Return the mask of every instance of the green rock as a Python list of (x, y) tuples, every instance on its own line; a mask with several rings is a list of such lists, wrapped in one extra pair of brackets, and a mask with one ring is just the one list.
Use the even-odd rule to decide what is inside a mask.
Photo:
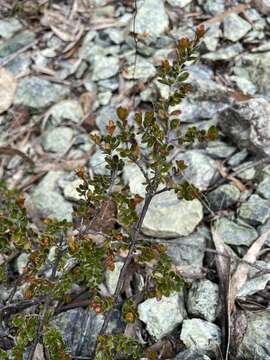
[(224, 37), (229, 40), (235, 42), (241, 39), (242, 38), (251, 30), (252, 26), (245, 20), (238, 15), (234, 13), (231, 13), (224, 18), (224, 25), (223, 23), (224, 31)]
[(20, 21), (18, 19), (14, 18), (5, 18), (7, 19), (0, 20), (0, 37), (6, 38), (6, 39), (11, 37), (17, 31), (22, 29), (22, 25)]
[(263, 199), (259, 196), (255, 194), (250, 197), (249, 200), (241, 205), (238, 213), (241, 218), (245, 220), (249, 223), (253, 225), (255, 225), (264, 224), (270, 216), (270, 201), (268, 201)]
[(261, 182), (259, 184), (256, 191), (258, 194), (266, 199), (270, 200), (270, 177), (265, 177), (265, 179)]
[(258, 233), (257, 232), (254, 228), (238, 224), (230, 220), (225, 218), (220, 218), (222, 219), (217, 220), (215, 224), (215, 228), (217, 232), (220, 236), (224, 242), (226, 244), (239, 246), (240, 245), (250, 246), (254, 240), (258, 237)]
[(67, 86), (62, 85), (53, 83), (44, 79), (42, 79), (36, 76), (29, 76), (20, 80), (17, 90), (15, 100), (15, 105), (24, 105), (36, 109), (44, 108), (49, 106), (61, 100), (69, 94), (69, 90)]
[(226, 184), (219, 187), (207, 195), (207, 199), (209, 203), (211, 209), (215, 211), (226, 209), (231, 207), (235, 204), (236, 204), (240, 197), (240, 193), (239, 189), (234, 186), (229, 184)]
[(58, 127), (49, 130), (44, 133), (42, 137), (42, 144), (45, 150), (49, 152), (62, 153), (63, 153), (69, 148), (71, 143), (74, 136), (74, 130), (69, 127)]
[(7, 56), (12, 54), (21, 48), (29, 44), (34, 41), (35, 37), (34, 33), (30, 31), (24, 31), (6, 41), (1, 44), (0, 45), (0, 58), (2, 58), (7, 57)]

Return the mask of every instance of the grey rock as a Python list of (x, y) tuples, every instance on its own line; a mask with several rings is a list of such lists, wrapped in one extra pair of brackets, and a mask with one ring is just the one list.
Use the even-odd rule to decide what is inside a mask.
[(246, 331), (244, 335), (243, 339), (239, 347), (239, 355), (246, 360), (252, 360), (256, 359), (261, 360), (270, 360), (270, 340), (269, 335), (270, 319), (270, 315), (269, 311), (263, 311), (259, 312), (247, 312), (246, 315), (247, 316), (246, 321)]
[(15, 76), (21, 73), (25, 72), (30, 69), (29, 68), (32, 62), (30, 54), (19, 54), (16, 58), (9, 62), (5, 67), (7, 70), (11, 72)]
[(225, 6), (225, 1), (223, 0), (205, 0), (207, 1), (203, 1), (203, 7), (206, 12), (212, 14), (212, 15), (216, 15), (224, 12)]
[(167, 0), (167, 1), (170, 5), (174, 7), (174, 6), (183, 8), (184, 7), (188, 5), (190, 3), (191, 3), (192, 0)]
[(226, 184), (219, 187), (211, 192), (207, 195), (207, 199), (209, 203), (211, 209), (215, 211), (226, 209), (231, 207), (235, 204), (236, 204), (240, 197), (240, 193), (239, 189), (234, 186), (229, 184)]
[(175, 193), (171, 192), (165, 192), (155, 196), (150, 205), (142, 226), (142, 232), (146, 235), (163, 238), (169, 238), (188, 235), (193, 232), (202, 219), (202, 206), (199, 200), (195, 199), (191, 201), (181, 200), (178, 199)]
[(69, 127), (65, 127), (61, 127), (53, 128), (45, 132), (42, 137), (42, 144), (45, 150), (45, 151), (59, 153), (65, 153), (66, 150), (70, 147), (72, 140), (74, 136), (74, 130)]
[(241, 164), (248, 156), (248, 151), (245, 149), (244, 149), (239, 152), (238, 152), (231, 157), (228, 161), (228, 165), (233, 166), (237, 166)]
[(65, 199), (72, 201), (78, 201), (84, 198), (82, 195), (81, 196), (77, 190), (78, 187), (83, 184), (83, 180), (81, 179), (76, 179), (74, 180), (66, 183), (63, 187), (63, 191)]
[(28, 106), (35, 109), (44, 108), (53, 104), (57, 102), (65, 97), (69, 94), (69, 89), (65, 86), (57, 84), (52, 83), (46, 80), (39, 78), (35, 76), (29, 76), (22, 79), (19, 83), (16, 94), (15, 101), (15, 105), (23, 105)]
[(179, 353), (174, 359), (175, 360), (211, 360), (204, 352), (188, 349), (184, 351)]
[(217, 314), (217, 309), (219, 298), (219, 294), (218, 285), (206, 279), (194, 282), (193, 282), (188, 294), (187, 309), (189, 314), (198, 317), (202, 318), (212, 323), (216, 318)]
[(225, 244), (241, 246), (240, 245), (250, 246), (254, 240), (258, 237), (258, 233), (254, 228), (242, 225), (234, 222), (226, 218), (222, 218), (217, 220), (215, 224), (215, 228), (217, 232), (223, 240)]
[[(135, 31), (137, 33), (143, 35), (141, 34), (147, 33), (150, 35), (157, 36), (161, 34), (168, 29), (169, 23), (169, 19), (167, 14), (165, 8), (163, 0), (145, 0), (142, 5), (138, 10), (136, 18), (135, 26), (135, 30), (133, 28), (133, 24), (131, 24), (131, 31)], [(148, 15), (151, 14), (151, 16)]]
[(138, 79), (147, 80), (155, 76), (156, 72), (156, 70), (153, 64), (145, 59), (139, 56), (138, 55), (135, 71), (134, 73), (134, 64), (131, 65), (127, 67), (123, 73), (123, 77), (126, 79)]
[(50, 171), (43, 179), (38, 185), (34, 191), (31, 197), (34, 206), (42, 217), (49, 217), (61, 220), (65, 219), (71, 222), (72, 218), (73, 208), (71, 204), (64, 199), (62, 195), (57, 192), (57, 182), (62, 174), (61, 172), (57, 171)]
[(269, 82), (270, 70), (270, 51), (265, 51), (262, 56), (261, 52), (255, 53), (245, 53), (238, 57), (238, 58), (233, 69), (234, 74), (239, 77), (244, 78), (252, 82), (256, 88), (256, 92), (266, 95), (270, 95), (270, 86)]
[(109, 56), (105, 57), (100, 57), (99, 60), (94, 63), (93, 70), (92, 78), (94, 81), (98, 81), (104, 79), (106, 79), (112, 77), (118, 73), (119, 71), (119, 62), (117, 58), (113, 56)]
[(205, 351), (207, 355), (209, 354), (217, 353), (217, 349), (220, 347), (221, 339), (221, 334), (220, 330), (218, 326), (212, 323), (208, 322), (204, 320), (194, 318), (192, 319), (184, 320), (180, 337), (181, 340), (185, 345), (188, 348)]
[(50, 119), (50, 123), (54, 126), (58, 126), (59, 125), (66, 120), (71, 121), (75, 123), (79, 123), (82, 119), (84, 115), (83, 112), (82, 108), (80, 104), (77, 100), (64, 100), (52, 106), (48, 113), (48, 115)]
[(206, 190), (215, 178), (217, 175), (217, 167), (215, 161), (208, 156), (197, 150), (187, 150), (184, 154), (180, 154), (175, 158), (178, 160), (184, 160), (187, 165), (188, 166), (184, 172), (184, 179), (190, 182), (194, 185), (201, 190)]
[(268, 0), (255, 0), (254, 2), (256, 7), (261, 13), (266, 15), (270, 15), (270, 1)]
[(250, 100), (242, 102), (234, 102), (228, 107), (219, 113), (218, 120), (222, 131), (232, 139), (236, 144), (242, 148), (246, 148), (256, 153), (259, 153), (268, 156), (270, 155), (270, 128), (268, 122), (270, 115), (270, 106), (267, 100), (263, 98), (255, 98)]
[(210, 24), (207, 28), (207, 32), (204, 37), (202, 41), (202, 43), (207, 51), (216, 51), (218, 45), (219, 39), (220, 38), (222, 33), (220, 29), (220, 24), (218, 23), (216, 24)]
[(188, 236), (178, 238), (169, 240), (158, 240), (159, 243), (161, 243), (167, 247), (167, 253), (171, 258), (174, 264), (180, 272), (187, 275), (198, 275), (202, 274), (204, 254), (204, 252), (206, 245), (206, 237), (199, 231), (197, 231)]
[(107, 270), (105, 274), (105, 277), (106, 285), (108, 289), (110, 294), (113, 295), (116, 289), (117, 284), (121, 270), (123, 266), (123, 262), (122, 262), (119, 261), (114, 263), (115, 267), (113, 271)]
[(123, 177), (124, 183), (129, 185), (130, 190), (132, 194), (137, 194), (141, 196), (141, 197), (145, 197), (146, 190), (145, 189), (145, 185), (142, 184), (145, 183), (145, 179), (142, 173), (136, 164), (126, 164), (123, 171)]
[[(261, 235), (270, 229), (270, 218), (265, 224), (261, 225), (258, 227), (258, 231), (259, 235)], [(265, 242), (266, 243), (269, 248), (270, 246), (270, 234), (269, 234)]]
[(59, 314), (51, 321), (51, 325), (58, 328), (63, 335), (66, 344), (68, 349), (73, 355), (89, 356), (93, 350), (96, 342), (96, 338), (101, 327), (103, 322), (103, 315), (96, 315), (95, 312), (89, 309), (85, 310), (81, 308), (77, 308)]
[(243, 51), (243, 46), (239, 43), (238, 43), (225, 47), (223, 47), (213, 52), (212, 52), (202, 55), (202, 59), (208, 60), (211, 61), (229, 61), (234, 58), (238, 55)]
[(24, 273), (24, 269), (26, 266), (28, 262), (29, 256), (29, 254), (25, 253), (21, 253), (16, 260), (16, 262), (15, 267), (19, 274), (22, 275)]
[[(206, 152), (209, 155), (214, 158), (225, 159), (229, 158), (236, 150), (236, 147), (222, 141), (216, 140), (217, 141), (212, 141), (207, 145)], [(208, 128), (210, 127), (209, 125)]]
[[(0, 58), (3, 58), (8, 56), (12, 54), (21, 48), (29, 44), (34, 41), (36, 35), (32, 32), (27, 30), (28, 31), (24, 31), (5, 41), (1, 44), (0, 45)], [(0, 64), (1, 66), (1, 62), (0, 60)]]
[(116, 44), (122, 44), (120, 43), (124, 42), (124, 34), (123, 30), (111, 28), (106, 31), (105, 31), (108, 35), (112, 42), (114, 42)]
[(237, 76), (232, 76), (229, 78), (235, 82), (239, 90), (241, 90), (242, 93), (246, 95), (253, 95), (256, 93), (257, 89), (257, 87), (248, 79), (243, 77)]
[(231, 13), (224, 18), (224, 22), (223, 27), (224, 25), (224, 37), (229, 40), (235, 42), (241, 39), (242, 38), (251, 30), (252, 26), (245, 20), (238, 15), (234, 13)]
[(178, 294), (173, 294), (169, 297), (163, 296), (161, 300), (157, 300), (156, 298), (152, 298), (148, 299), (142, 303), (140, 303), (138, 307), (139, 319), (145, 323), (147, 328), (148, 332), (157, 339), (159, 339), (168, 334), (175, 329), (176, 326), (181, 324), (186, 314), (184, 307), (183, 296)]
[(270, 200), (270, 177), (265, 177), (263, 181), (259, 183), (259, 184), (256, 191), (259, 195), (266, 199)]
[(90, 165), (94, 173), (100, 175), (109, 174), (109, 170), (105, 168), (107, 164), (105, 160), (105, 154), (99, 149), (91, 156), (90, 161)]
[(0, 37), (5, 38), (10, 38), (13, 34), (22, 29), (22, 25), (20, 21), (18, 19), (14, 18), (5, 18), (7, 19), (0, 20)]
[(263, 224), (267, 221), (270, 216), (270, 203), (269, 199), (268, 201), (263, 199), (259, 196), (255, 194), (250, 197), (249, 200), (241, 205), (238, 213), (240, 217), (248, 222), (253, 225), (256, 225)]

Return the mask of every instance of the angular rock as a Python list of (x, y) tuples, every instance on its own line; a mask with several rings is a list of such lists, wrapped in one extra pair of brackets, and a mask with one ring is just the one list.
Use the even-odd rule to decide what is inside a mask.
[(238, 55), (243, 51), (243, 46), (239, 43), (238, 43), (225, 47), (223, 47), (219, 49), (216, 51), (207, 53), (203, 55), (202, 56), (203, 59), (211, 61), (229, 61)]
[(94, 63), (93, 70), (92, 78), (94, 81), (98, 81), (104, 79), (110, 78), (117, 74), (119, 71), (119, 62), (117, 58), (118, 57), (111, 56), (107, 56), (109, 57), (100, 57), (99, 60)]
[(187, 309), (189, 314), (198, 317), (202, 318), (212, 323), (216, 318), (217, 314), (217, 309), (219, 298), (219, 294), (218, 285), (206, 279), (194, 282), (193, 282), (188, 294)]
[(211, 192), (207, 195), (207, 199), (209, 203), (211, 209), (215, 211), (222, 210), (229, 208), (236, 204), (240, 197), (240, 193), (239, 189), (234, 186), (229, 184), (226, 184), (219, 187)]
[(238, 15), (234, 13), (231, 13), (224, 18), (224, 25), (223, 23), (224, 29), (224, 37), (229, 40), (235, 42), (241, 39), (242, 38), (251, 30), (252, 26), (245, 20)]
[(134, 64), (131, 65), (127, 67), (123, 73), (124, 78), (129, 80), (132, 79), (138, 79), (147, 80), (155, 76), (156, 72), (156, 69), (153, 64), (142, 57), (138, 56), (140, 57), (137, 57), (137, 61), (135, 70), (135, 74), (134, 71)]
[(206, 190), (215, 178), (217, 174), (217, 167), (215, 161), (208, 156), (197, 150), (188, 150), (184, 154), (180, 154), (175, 158), (178, 160), (184, 160), (188, 167), (184, 170), (184, 180), (188, 181), (201, 190)]
[(186, 314), (184, 307), (183, 299), (182, 295), (174, 294), (169, 297), (164, 297), (164, 295), (160, 301), (155, 298), (148, 299), (142, 303), (138, 307), (139, 319), (145, 323), (147, 328), (148, 332), (157, 339), (159, 339), (173, 331), (176, 326), (181, 324)]
[(252, 360), (256, 359), (261, 360), (270, 360), (270, 339), (269, 335), (270, 327), (270, 315), (269, 311), (262, 311), (260, 312), (246, 312), (246, 320), (245, 333), (242, 341), (239, 347), (239, 355), (246, 360)]
[(45, 151), (57, 153), (65, 153), (66, 150), (70, 147), (72, 140), (74, 136), (74, 132), (72, 128), (68, 127), (62, 127), (64, 126), (61, 127), (53, 128), (45, 132), (42, 137), (42, 144), (45, 150)]
[(5, 18), (7, 19), (0, 20), (0, 37), (5, 38), (10, 38), (13, 34), (22, 29), (23, 26), (19, 20), (15, 18)]
[(205, 0), (207, 1), (203, 1), (203, 7), (206, 12), (212, 14), (212, 15), (216, 15), (224, 12), (225, 6), (225, 1), (223, 0)]
[(69, 94), (69, 90), (66, 86), (53, 83), (49, 81), (39, 78), (36, 76), (29, 76), (23, 78), (19, 83), (16, 94), (15, 103), (17, 105), (24, 105), (33, 108), (37, 109), (44, 108), (53, 104), (59, 101), (65, 97)]
[(115, 291), (119, 277), (121, 270), (123, 266), (123, 262), (122, 262), (119, 261), (114, 263), (115, 267), (113, 271), (107, 270), (105, 274), (105, 277), (106, 285), (108, 289), (110, 294), (113, 295)]
[(37, 186), (32, 195), (31, 198), (35, 207), (39, 213), (43, 217), (49, 217), (54, 218), (58, 220), (64, 220), (71, 221), (72, 219), (73, 208), (71, 204), (64, 199), (62, 195), (57, 192), (57, 182), (60, 177), (62, 173), (58, 171), (50, 171)]
[[(212, 158), (225, 159), (229, 158), (230, 156), (236, 152), (237, 148), (225, 142), (218, 140), (214, 141), (211, 141), (208, 145), (206, 149), (206, 152), (208, 156), (209, 154)], [(208, 129), (211, 125), (206, 128)]]
[(256, 191), (259, 195), (266, 199), (270, 200), (270, 177), (265, 177), (263, 181), (259, 183), (259, 184)]
[(234, 245), (241, 246), (239, 245), (244, 245), (249, 247), (252, 243), (258, 236), (257, 232), (254, 228), (238, 224), (230, 220), (225, 218), (220, 218), (222, 219), (217, 220), (215, 224), (215, 228), (217, 232), (223, 240), (225, 244)]
[(199, 200), (195, 199), (191, 201), (181, 200), (178, 199), (175, 193), (171, 192), (164, 192), (154, 197), (149, 207), (149, 209), (145, 217), (142, 228), (142, 232), (146, 235), (161, 238), (183, 236), (188, 235), (193, 232), (202, 219), (203, 215), (202, 206)]
[(90, 161), (90, 163), (91, 167), (95, 174), (102, 175), (107, 174), (107, 175), (109, 174), (109, 170), (106, 168), (107, 162), (106, 164), (105, 157), (106, 155), (99, 149), (91, 156)]
[(191, 3), (192, 0), (167, 0), (168, 3), (172, 6), (179, 7), (183, 8), (184, 7), (190, 3)]
[(205, 352), (188, 349), (186, 350), (181, 352), (173, 359), (176, 360), (211, 360), (206, 354), (205, 356)]
[(248, 222), (253, 225), (258, 225), (263, 224), (269, 219), (270, 215), (270, 203), (269, 199), (268, 201), (263, 199), (259, 196), (255, 194), (250, 197), (248, 201), (244, 203), (240, 206), (238, 214), (240, 217)]
[(84, 115), (83, 112), (82, 108), (79, 102), (75, 100), (64, 100), (52, 106), (48, 113), (48, 115), (50, 118), (50, 122), (53, 126), (57, 126), (61, 124), (62, 122), (67, 121), (71, 121), (75, 123), (79, 123), (82, 119)]
[(8, 56), (14, 53), (21, 48), (29, 44), (34, 41), (36, 35), (32, 32), (27, 30), (20, 33), (0, 44), (0, 58), (3, 58)]
[(220, 127), (225, 134), (239, 146), (242, 148), (247, 148), (257, 154), (259, 153), (266, 156), (270, 156), (270, 128), (269, 124), (270, 110), (269, 102), (263, 98), (255, 98), (250, 100), (241, 102), (234, 102), (228, 107), (219, 113), (218, 119)]
[(207, 355), (209, 354), (217, 353), (217, 349), (220, 347), (221, 339), (221, 334), (220, 330), (218, 326), (212, 323), (208, 322), (204, 320), (194, 318), (192, 319), (184, 320), (181, 333), (180, 338), (183, 342), (187, 348), (205, 351)]
[[(134, 31), (139, 34), (142, 35), (146, 33), (149, 35), (157, 36), (161, 34), (168, 29), (169, 23), (169, 19), (167, 14), (165, 8), (163, 0), (145, 0), (142, 5), (138, 10), (136, 18), (135, 27), (135, 31), (133, 28), (133, 24), (131, 24), (131, 31)], [(148, 15), (151, 14), (151, 16)]]
[(145, 179), (142, 173), (136, 164), (128, 164), (124, 167), (123, 174), (123, 179), (125, 183), (129, 185), (130, 190), (132, 194), (137, 194), (141, 196), (141, 197), (145, 197), (146, 190), (145, 189), (146, 185), (142, 184), (145, 183)]

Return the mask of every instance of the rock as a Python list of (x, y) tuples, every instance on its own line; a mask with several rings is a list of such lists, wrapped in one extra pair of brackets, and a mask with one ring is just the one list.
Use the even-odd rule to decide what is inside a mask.
[(222, 218), (217, 220), (215, 224), (215, 228), (217, 232), (220, 236), (225, 244), (234, 245), (241, 246), (239, 245), (244, 245), (249, 247), (252, 243), (258, 236), (257, 232), (254, 228), (238, 224), (226, 218)]
[[(135, 30), (133, 29), (133, 25), (131, 22), (131, 31), (135, 31), (135, 33), (142, 35), (147, 33), (149, 35), (157, 36), (161, 34), (168, 29), (169, 25), (169, 19), (167, 14), (165, 8), (163, 0), (145, 0), (142, 5), (138, 10), (136, 18), (135, 26)], [(151, 16), (148, 15), (151, 14)]]
[[(249, 271), (248, 278), (244, 284), (241, 287), (237, 294), (237, 297), (245, 297), (249, 295), (252, 295), (266, 288), (266, 286), (270, 280), (270, 273), (263, 274), (262, 275), (260, 270), (254, 268), (250, 268)], [(256, 261), (254, 265), (255, 265), (265, 270), (270, 270), (270, 264), (264, 261)]]
[(217, 211), (227, 209), (231, 207), (235, 204), (236, 204), (240, 197), (240, 193), (239, 189), (234, 186), (229, 184), (226, 184), (219, 187), (211, 192), (207, 195), (207, 199), (209, 203), (210, 207), (213, 211)]
[(36, 76), (30, 76), (22, 78), (18, 85), (15, 100), (15, 104), (28, 106), (32, 108), (38, 109), (47, 107), (57, 102), (65, 97), (69, 94), (69, 90), (66, 86), (53, 83), (49, 81), (40, 78)]
[(229, 61), (234, 58), (238, 55), (243, 51), (243, 46), (239, 43), (238, 43), (225, 47), (223, 47), (213, 52), (210, 52), (202, 55), (202, 59), (212, 61)]
[(268, 201), (263, 199), (259, 196), (255, 194), (250, 197), (248, 201), (242, 204), (239, 209), (238, 215), (245, 220), (251, 224), (254, 225), (264, 224), (268, 219), (270, 216), (270, 201)]
[(203, 38), (202, 42), (207, 51), (216, 51), (218, 45), (219, 39), (220, 38), (222, 33), (220, 29), (220, 23), (216, 23), (218, 24), (211, 24), (207, 26), (207, 31), (204, 37)]
[(228, 165), (233, 167), (236, 166), (240, 165), (248, 156), (249, 155), (247, 150), (245, 149), (243, 149), (232, 156), (228, 161)]
[(126, 164), (123, 171), (123, 179), (125, 183), (129, 185), (130, 190), (132, 194), (137, 194), (141, 196), (141, 197), (145, 197), (145, 193), (146, 193), (145, 189), (145, 185), (142, 184), (145, 183), (145, 179), (142, 173), (136, 164)]
[(66, 220), (71, 222), (72, 218), (73, 208), (71, 204), (64, 199), (63, 196), (56, 191), (57, 186), (56, 184), (62, 173), (58, 171), (50, 171), (43, 179), (38, 185), (31, 196), (33, 204), (42, 217), (50, 217), (59, 220), (67, 219)]
[(167, 0), (167, 1), (170, 5), (174, 7), (178, 7), (182, 8), (186, 6), (191, 3), (192, 0)]
[[(5, 67), (6, 69), (14, 75), (16, 76), (21, 73), (24, 73), (28, 71), (32, 62), (30, 54), (25, 53), (27, 54), (21, 53), (23, 54), (20, 54), (15, 58), (8, 63)], [(0, 62), (1, 64), (1, 60)]]
[(233, 70), (234, 74), (239, 77), (246, 79), (252, 83), (256, 88), (256, 92), (260, 93), (264, 95), (270, 95), (270, 85), (268, 80), (270, 75), (270, 51), (265, 51), (262, 56), (261, 52), (255, 53), (245, 53), (238, 57)]
[(212, 323), (208, 322), (204, 320), (194, 318), (192, 319), (184, 320), (180, 337), (186, 347), (191, 349), (204, 351), (210, 355), (217, 352), (221, 342), (221, 334), (220, 330), (218, 326)]
[[(212, 158), (225, 159), (229, 158), (232, 154), (236, 152), (237, 148), (235, 146), (229, 145), (229, 144), (219, 140), (215, 140), (217, 141), (212, 141), (207, 145), (206, 152), (208, 156), (209, 154)], [(208, 129), (210, 126), (207, 127), (207, 128)]]
[(217, 314), (217, 309), (219, 298), (219, 294), (218, 285), (206, 279), (194, 282), (193, 282), (188, 294), (187, 309), (189, 314), (198, 317), (200, 317), (212, 323), (216, 318)]
[(266, 156), (270, 156), (270, 128), (268, 122), (270, 115), (270, 106), (267, 100), (263, 98), (255, 98), (247, 101), (239, 102), (234, 102), (228, 107), (219, 113), (218, 120), (220, 126), (223, 132), (233, 141), (242, 148), (246, 148), (257, 154), (259, 153)]
[(107, 162), (106, 164), (105, 157), (106, 156), (99, 148), (91, 157), (89, 163), (90, 161), (90, 165), (94, 173), (98, 175), (102, 175), (107, 174), (107, 175), (110, 173), (108, 169), (106, 168)]
[(256, 191), (259, 195), (266, 199), (270, 200), (270, 177), (265, 177), (263, 181), (259, 183), (259, 184)]
[[(0, 44), (0, 59), (8, 56), (14, 53), (20, 49), (21, 48), (29, 44), (34, 41), (36, 35), (32, 32), (27, 30), (16, 35)], [(1, 59), (0, 61), (0, 66), (1, 64)]]
[(202, 219), (203, 215), (203, 211), (202, 206), (199, 200), (195, 199), (191, 201), (179, 200), (174, 192), (165, 192), (155, 196), (150, 205), (142, 226), (142, 232), (146, 235), (155, 237), (166, 238), (188, 235), (193, 232)]
[(112, 56), (108, 56), (106, 57), (100, 57), (99, 60), (94, 63), (93, 68), (92, 80), (97, 81), (109, 78), (115, 75), (119, 72), (119, 62), (117, 58), (117, 57)]
[(29, 254), (25, 253), (21, 253), (16, 260), (16, 264), (15, 267), (18, 272), (20, 275), (24, 274), (24, 271), (29, 259)]
[(17, 86), (17, 82), (16, 79), (10, 72), (3, 68), (0, 68), (0, 115), (4, 112), (9, 109), (9, 108), (12, 104), (15, 96)]
[(143, 58), (139, 56), (138, 56), (135, 70), (135, 74), (134, 71), (134, 64), (131, 65), (126, 68), (123, 73), (123, 77), (128, 80), (133, 79), (141, 79), (146, 81), (147, 80), (155, 76), (156, 72), (156, 69), (152, 63)]
[(248, 79), (243, 77), (237, 76), (230, 76), (231, 80), (235, 82), (239, 90), (245, 95), (253, 95), (256, 93), (257, 89), (255, 85)]
[(181, 352), (173, 359), (176, 360), (212, 360), (203, 352), (190, 349), (188, 349), (186, 350)]
[(254, 2), (256, 7), (262, 14), (266, 15), (270, 15), (270, 1), (268, 0), (255, 0)]
[(169, 297), (164, 297), (164, 295), (160, 301), (155, 298), (151, 298), (139, 304), (138, 309), (139, 319), (145, 323), (148, 332), (157, 339), (160, 339), (174, 330), (176, 326), (181, 324), (186, 314), (185, 312), (183, 299), (182, 295), (177, 294), (173, 294)]
[(207, 1), (203, 1), (203, 7), (206, 12), (211, 14), (214, 15), (220, 14), (224, 12), (225, 7), (225, 3), (224, 0), (205, 0)]
[(170, 240), (158, 240), (159, 243), (161, 243), (167, 247), (167, 253), (171, 258), (174, 264), (181, 273), (191, 275), (198, 275), (202, 274), (204, 254), (204, 252), (206, 245), (206, 237), (200, 231), (196, 231), (196, 232), (188, 236), (178, 238)]
[(49, 122), (54, 126), (62, 125), (60, 124), (65, 121), (70, 121), (74, 123), (79, 123), (82, 119), (84, 115), (83, 112), (82, 108), (80, 104), (77, 100), (64, 100), (52, 106), (48, 113), (49, 118)]
[(45, 151), (59, 153), (64, 153), (67, 151), (71, 144), (72, 140), (74, 136), (74, 130), (69, 127), (65, 127), (61, 127), (53, 128), (45, 132), (42, 137), (42, 144), (45, 150)]
[(108, 289), (110, 294), (113, 295), (115, 291), (119, 277), (121, 270), (123, 266), (123, 262), (118, 261), (120, 262), (114, 262), (115, 267), (113, 271), (107, 270), (105, 274), (105, 277), (106, 285)]
[(224, 27), (224, 37), (229, 40), (235, 42), (241, 39), (242, 38), (251, 30), (252, 26), (245, 20), (238, 15), (234, 13), (231, 13), (224, 18), (223, 29)]
[(246, 330), (242, 341), (239, 347), (239, 354), (243, 359), (248, 360), (252, 360), (256, 359), (261, 360), (270, 360), (270, 340), (269, 336), (270, 326), (270, 313), (266, 310), (267, 311), (255, 312), (246, 312), (246, 321), (247, 323), (245, 329)]
[(13, 34), (22, 29), (23, 26), (19, 20), (15, 18), (5, 18), (7, 19), (0, 20), (0, 37), (5, 38), (5, 39), (10, 38)]
[(65, 199), (72, 201), (78, 201), (85, 198), (83, 197), (85, 196), (80, 195), (78, 191), (77, 190), (78, 187), (83, 184), (83, 180), (81, 179), (75, 179), (75, 180), (71, 182), (67, 182), (63, 187), (63, 191)]
[[(262, 234), (270, 229), (270, 218), (265, 224), (261, 225), (258, 227), (258, 231), (259, 235), (263, 235)], [(270, 233), (267, 238), (265, 243), (266, 243), (269, 248), (270, 246)]]
[(210, 185), (215, 178), (217, 174), (217, 167), (215, 161), (208, 156), (197, 150), (188, 150), (183, 154), (179, 154), (176, 158), (176, 160), (184, 160), (188, 167), (184, 170), (184, 180), (188, 181), (201, 190), (206, 190)]

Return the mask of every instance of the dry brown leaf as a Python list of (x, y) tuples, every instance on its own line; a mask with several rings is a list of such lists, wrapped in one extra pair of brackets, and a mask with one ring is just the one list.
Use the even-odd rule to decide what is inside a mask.
[(224, 165), (220, 161), (216, 161), (217, 168), (220, 174), (223, 178), (227, 178), (229, 180), (242, 192), (246, 191), (247, 189), (247, 187), (238, 179), (234, 176), (233, 175), (229, 175), (227, 170)]
[(231, 282), (231, 286), (229, 300), (229, 308), (231, 313), (234, 309), (234, 305), (237, 294), (240, 289), (244, 284), (246, 282), (250, 265), (248, 264), (253, 264), (256, 260), (257, 256), (268, 237), (270, 233), (270, 229), (256, 239), (250, 247), (245, 255), (242, 260), (244, 260), (238, 266), (232, 277)]
[(84, 115), (89, 114), (91, 113), (93, 106), (94, 103), (96, 99), (96, 94), (93, 92), (84, 92), (80, 97), (80, 103), (82, 107)]
[(15, 96), (17, 85), (16, 78), (9, 72), (5, 69), (4, 68), (0, 68), (0, 114), (7, 110), (12, 104)]

